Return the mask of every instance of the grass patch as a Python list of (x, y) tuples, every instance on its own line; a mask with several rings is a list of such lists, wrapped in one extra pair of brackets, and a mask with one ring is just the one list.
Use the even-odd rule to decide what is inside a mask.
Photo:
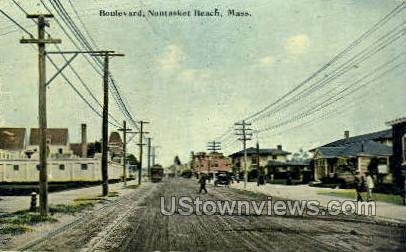
[(61, 204), (51, 205), (49, 206), (49, 210), (51, 214), (59, 213), (70, 214), (74, 214), (76, 213), (92, 207), (96, 204), (95, 203), (94, 201), (87, 200), (89, 201), (85, 201), (81, 200), (83, 201), (79, 201), (69, 204)]
[(129, 189), (135, 189), (139, 187), (139, 185), (137, 184), (133, 184), (135, 185), (130, 185), (125, 188)]
[(32, 226), (39, 223), (46, 222), (52, 223), (57, 222), (57, 219), (47, 216), (46, 217), (42, 216), (38, 213), (35, 213), (26, 211), (17, 212), (12, 216), (0, 218), (0, 234), (7, 234), (16, 235), (31, 231), (33, 230), (26, 226)]
[(38, 223), (44, 222), (48, 222), (52, 223), (57, 222), (57, 219), (47, 216), (41, 216), (40, 214), (36, 213), (20, 213), (22, 214), (17, 214), (13, 216), (0, 219), (0, 223), (5, 224), (26, 225), (34, 225)]
[(107, 197), (118, 197), (119, 195), (119, 193), (115, 191), (112, 191), (108, 193)]
[(4, 226), (0, 226), (0, 234), (4, 235), (8, 234), (13, 235), (18, 235), (26, 232), (30, 232), (33, 230), (25, 226), (21, 225), (2, 225)]
[(103, 199), (100, 197), (80, 197), (82, 198), (77, 198), (72, 201), (77, 202), (84, 202), (99, 201)]
[[(401, 205), (403, 204), (402, 199), (399, 195), (387, 194), (377, 193), (373, 193), (372, 198), (376, 201), (385, 202), (394, 204)], [(355, 190), (346, 190), (344, 191), (320, 192), (317, 194), (334, 196), (340, 197), (349, 198), (356, 200), (356, 194)], [(364, 200), (366, 200), (367, 196), (367, 192), (362, 192), (361, 195)]]

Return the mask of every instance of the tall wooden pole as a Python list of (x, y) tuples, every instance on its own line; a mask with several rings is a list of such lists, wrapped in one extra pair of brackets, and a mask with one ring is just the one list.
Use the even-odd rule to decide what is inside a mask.
[(37, 26), (38, 24), (38, 39), (33, 38), (27, 39), (21, 39), (20, 43), (33, 43), (38, 45), (38, 58), (39, 80), (39, 104), (38, 108), (39, 132), (39, 165), (40, 169), (39, 174), (39, 211), (41, 216), (47, 216), (48, 212), (48, 190), (47, 167), (47, 157), (48, 153), (47, 148), (47, 125), (46, 90), (46, 57), (45, 44), (52, 44), (61, 43), (60, 39), (45, 38), (45, 27), (49, 25), (45, 19), (46, 18), (52, 18), (53, 14), (36, 14), (34, 15), (27, 15), (27, 18), (34, 18), (38, 19)]
[(124, 56), (124, 54), (113, 53), (115, 51), (99, 51), (91, 54), (94, 56), (101, 56), (104, 58), (103, 81), (103, 98), (102, 131), (102, 157), (101, 164), (102, 186), (102, 195), (107, 197), (108, 193), (108, 123), (109, 123), (108, 119), (109, 113), (109, 85), (108, 87), (109, 81), (109, 58), (115, 56)]
[(144, 146), (143, 142), (143, 138), (144, 134), (148, 134), (148, 132), (144, 132), (144, 124), (150, 123), (145, 121), (140, 121), (140, 125), (139, 140), (139, 145), (138, 143), (139, 149), (139, 163), (138, 178), (138, 182), (139, 186), (141, 183), (142, 171), (143, 153), (143, 146)]
[(126, 178), (126, 159), (127, 161), (126, 155), (126, 151), (127, 137), (126, 139), (127, 134), (127, 130), (126, 121), (123, 121), (123, 183), (125, 187), (127, 185)]
[(140, 123), (139, 146), (139, 161), (138, 178), (138, 182), (139, 186), (141, 184), (142, 168), (143, 149), (143, 127), (144, 123), (142, 120)]
[(148, 137), (147, 140), (147, 146), (148, 156), (147, 154), (148, 158), (147, 161), (148, 177), (150, 181), (151, 179), (151, 137)]
[(109, 98), (109, 89), (108, 85), (109, 79), (109, 55), (106, 53), (104, 56), (104, 65), (103, 88), (103, 107), (102, 130), (102, 158), (101, 162), (102, 182), (102, 195), (107, 197), (108, 193), (108, 120)]
[[(47, 119), (46, 96), (46, 74), (45, 43), (38, 43), (39, 55), (39, 97), (39, 139), (40, 137), (39, 150), (40, 168), (39, 181), (40, 189), (39, 187), (40, 199), (39, 197), (40, 205), (40, 214), (45, 216), (48, 212), (48, 192), (47, 169)], [(45, 18), (42, 16), (38, 18), (38, 39), (42, 41), (45, 37)]]

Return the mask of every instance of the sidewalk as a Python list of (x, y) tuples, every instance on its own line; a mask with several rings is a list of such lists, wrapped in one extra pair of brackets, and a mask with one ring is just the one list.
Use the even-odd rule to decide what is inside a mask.
[[(318, 194), (320, 193), (336, 192), (343, 189), (320, 188), (304, 185), (290, 186), (274, 184), (266, 184), (258, 187), (256, 182), (248, 182), (246, 190), (248, 191), (255, 192), (284, 199), (297, 200), (318, 200), (322, 206), (326, 207), (329, 201), (334, 200), (340, 201), (353, 200), (355, 199), (325, 195)], [(376, 218), (382, 220), (399, 222), (406, 223), (406, 206), (397, 205), (384, 202), (380, 202), (376, 201)], [(230, 186), (240, 190), (244, 190), (244, 182), (234, 183)]]
[[(81, 198), (88, 198), (101, 196), (102, 192), (101, 184), (97, 186), (87, 187), (86, 188), (76, 189), (65, 191), (49, 193), (48, 200), (49, 204), (65, 204), (72, 203), (74, 199)], [(0, 196), (0, 214), (11, 213), (18, 211), (23, 210), (29, 209), (30, 206), (31, 196)], [(121, 194), (125, 194), (132, 189), (127, 189), (123, 188), (123, 183), (116, 183), (114, 184), (109, 184), (109, 192), (117, 192)], [(138, 180), (130, 180), (132, 181), (127, 181), (127, 185), (134, 185), (138, 184)], [(37, 196), (37, 206), (38, 204), (38, 200), (39, 196)]]

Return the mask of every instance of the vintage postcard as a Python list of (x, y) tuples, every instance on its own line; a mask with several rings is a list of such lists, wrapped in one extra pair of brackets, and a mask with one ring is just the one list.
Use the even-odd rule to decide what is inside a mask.
[(0, 0), (0, 251), (406, 251), (406, 245), (406, 87), (406, 2), (402, 0), (132, 0)]

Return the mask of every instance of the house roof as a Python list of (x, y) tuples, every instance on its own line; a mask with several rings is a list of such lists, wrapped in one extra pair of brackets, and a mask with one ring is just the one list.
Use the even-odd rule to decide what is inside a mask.
[[(68, 143), (68, 129), (66, 128), (48, 128), (47, 131), (47, 138), (50, 139), (49, 145), (67, 145)], [(29, 144), (32, 145), (39, 145), (39, 129), (37, 128), (32, 128), (31, 127)]]
[[(275, 149), (267, 148), (265, 149), (259, 149), (259, 153), (261, 156), (272, 155), (283, 155), (285, 156), (290, 154), (292, 153), (279, 149)], [(253, 155), (257, 155), (257, 149), (253, 147), (249, 147), (251, 148), (247, 148), (247, 154), (248, 156)], [(244, 150), (239, 151), (228, 156), (230, 157), (239, 157), (244, 155)]]
[[(386, 129), (388, 130), (384, 130), (376, 132), (360, 135), (348, 138), (349, 139), (342, 139), (326, 144), (320, 147), (337, 147), (357, 142), (368, 141), (370, 140), (374, 141), (378, 141), (388, 139), (392, 139), (392, 129)], [(319, 148), (315, 148), (310, 151), (313, 151)]]
[(354, 157), (362, 155), (383, 156), (388, 156), (392, 155), (392, 147), (379, 143), (375, 142), (371, 140), (366, 140), (368, 141), (363, 141), (355, 142), (340, 146), (336, 147), (322, 147), (316, 148), (322, 156), (326, 158), (343, 157)]
[(24, 149), (24, 144), (25, 140), (26, 130), (25, 128), (0, 128), (0, 149), (9, 150), (20, 150)]
[(386, 124), (391, 126), (394, 125), (404, 123), (406, 122), (406, 117), (402, 117), (400, 118), (399, 118), (386, 122)]

